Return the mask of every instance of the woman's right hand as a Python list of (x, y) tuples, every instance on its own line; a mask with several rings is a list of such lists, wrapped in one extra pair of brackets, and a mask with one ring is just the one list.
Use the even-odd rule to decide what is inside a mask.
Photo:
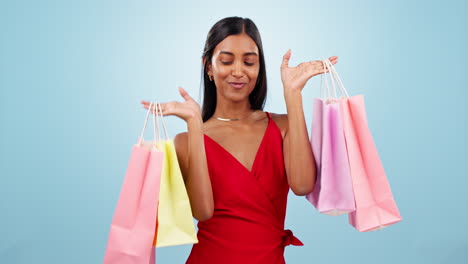
[[(201, 121), (201, 113), (199, 104), (191, 97), (189, 95), (182, 87), (179, 87), (179, 92), (185, 101), (181, 102), (174, 101), (163, 103), (159, 103), (161, 107), (163, 116), (174, 115), (184, 120), (188, 123), (190, 121), (199, 118)], [(144, 108), (148, 109), (151, 102), (142, 100), (141, 102)], [(151, 111), (154, 112), (155, 107), (153, 106)]]
[[(214, 212), (214, 204), (212, 188), (208, 170), (204, 144), (204, 138), (202, 128), (202, 119), (199, 104), (193, 99), (188, 94), (182, 87), (179, 87), (179, 91), (185, 102), (171, 101), (173, 102), (160, 103), (163, 116), (174, 115), (179, 117), (186, 121), (188, 132), (178, 133), (173, 140), (175, 149), (176, 149), (177, 158), (185, 184), (191, 207), (193, 216), (199, 221), (205, 221), (212, 217)], [(151, 102), (141, 101), (144, 107), (148, 109)], [(151, 107), (153, 112), (155, 107)]]

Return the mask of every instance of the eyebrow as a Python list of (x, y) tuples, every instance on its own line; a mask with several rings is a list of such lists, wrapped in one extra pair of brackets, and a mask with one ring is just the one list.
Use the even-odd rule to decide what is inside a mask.
[[(243, 56), (253, 55), (257, 56), (259, 55), (255, 52), (247, 52), (243, 54), (245, 55)], [(231, 52), (225, 51), (221, 51), (220, 54), (222, 54), (235, 55)]]

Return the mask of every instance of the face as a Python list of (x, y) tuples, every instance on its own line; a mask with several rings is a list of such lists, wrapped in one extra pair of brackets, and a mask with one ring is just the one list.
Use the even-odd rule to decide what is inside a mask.
[(229, 100), (238, 101), (245, 100), (255, 87), (260, 67), (260, 63), (258, 47), (252, 39), (246, 34), (243, 33), (238, 35), (231, 35), (227, 37), (215, 47), (211, 63), (208, 66), (208, 74), (212, 76), (216, 86), (218, 99), (221, 96)]

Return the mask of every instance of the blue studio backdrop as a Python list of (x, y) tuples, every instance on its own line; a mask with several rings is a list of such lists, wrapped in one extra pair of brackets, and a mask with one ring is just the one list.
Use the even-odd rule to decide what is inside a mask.
[[(379, 1), (372, 0), (332, 1), (133, 1), (111, 0), (52, 1), (0, 1), (0, 264), (102, 263), (111, 222), (132, 147), (140, 133), (145, 114), (139, 100), (165, 101), (182, 100), (176, 88), (181, 85), (195, 98), (200, 99), (202, 50), (208, 31), (215, 22), (227, 16), (238, 16), (251, 18), (260, 30), (265, 52), (269, 90), (265, 111), (286, 113), (280, 76), (280, 60), (289, 47), (292, 51), (291, 65), (336, 55), (340, 58), (336, 68), (351, 95), (364, 94), (369, 124), (403, 221), (382, 230), (362, 234), (348, 224), (346, 216), (334, 217), (321, 214), (304, 198), (290, 193), (285, 224), (305, 243), (303, 247), (288, 246), (285, 251), (286, 263), (381, 263), (464, 263), (468, 260), (467, 202), (467, 88), (468, 7), (466, 1), (413, 1), (409, 0)], [(185, 263), (192, 245), (157, 249), (157, 263)], [(319, 96), (320, 77), (310, 79), (303, 91), (305, 117), (310, 132), (313, 98)], [(172, 116), (166, 119), (171, 137), (186, 130), (185, 122)]]

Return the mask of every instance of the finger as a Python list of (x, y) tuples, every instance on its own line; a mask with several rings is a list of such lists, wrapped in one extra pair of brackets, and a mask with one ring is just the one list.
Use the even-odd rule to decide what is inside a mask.
[(160, 104), (156, 105), (156, 109), (155, 109), (157, 114), (159, 115), (163, 115), (163, 117), (167, 110), (167, 103), (158, 103)]
[(338, 56), (331, 56), (333, 57), (329, 57), (328, 59), (330, 62), (335, 61), (339, 60), (338, 59)]
[(143, 101), (142, 99), (141, 103), (142, 103), (144, 108), (148, 109), (150, 104), (152, 103), (148, 101)]
[(152, 114), (156, 113), (156, 105), (154, 103), (150, 102), (147, 102), (143, 103), (143, 108), (148, 109), (149, 109), (149, 108), (151, 104), (151, 108), (150, 110)]
[(284, 56), (283, 55), (282, 65), (281, 63), (281, 68), (285, 68), (289, 67), (289, 62), (291, 55), (291, 49), (288, 49), (288, 50)]
[[(329, 70), (327, 66), (326, 68), (323, 62), (324, 61), (320, 61), (321, 67), (320, 65), (321, 69), (319, 72), (321, 73), (325, 73), (329, 72)], [(329, 57), (328, 59), (332, 65), (336, 64), (338, 61), (338, 56), (331, 56), (333, 57)]]
[(329, 58), (329, 60), (332, 64), (336, 64), (338, 61), (338, 56), (333, 56)]
[(174, 101), (170, 101), (172, 102), (160, 103), (159, 106), (159, 110), (158, 112), (160, 116), (161, 114), (164, 116), (168, 115), (172, 115), (176, 113), (177, 111), (178, 105), (180, 108), (180, 102)]
[(143, 108), (148, 109), (149, 109), (149, 108), (151, 104), (151, 108), (150, 111), (152, 114), (156, 113), (156, 106), (153, 102), (143, 101), (142, 100)]
[(318, 61), (320, 62), (320, 66), (319, 66), (320, 68), (319, 73), (321, 74), (329, 72), (328, 66), (327, 68), (325, 64), (323, 61)]
[(322, 65), (321, 70), (318, 72), (322, 73), (326, 73), (329, 72), (328, 68), (327, 68)]
[(312, 76), (323, 73), (327, 72), (325, 67), (323, 61), (317, 60), (315, 61), (309, 61), (307, 64), (307, 70), (310, 74)]
[(150, 104), (150, 102), (148, 101), (141, 100), (143, 101), (139, 101), (145, 106)]
[[(168, 103), (159, 103), (159, 107), (158, 105), (155, 101), (151, 106), (151, 110), (150, 110), (152, 114), (159, 114), (162, 112), (164, 113), (163, 109), (167, 107), (165, 105)], [(150, 103), (144, 105), (144, 108), (148, 109), (150, 105)]]
[(143, 101), (140, 102), (142, 103), (144, 108), (148, 108), (152, 103), (154, 106), (155, 102)]
[(177, 88), (179, 89), (179, 92), (181, 95), (185, 100), (186, 101), (188, 101), (192, 99), (188, 93), (189, 92), (185, 91), (182, 87)]

